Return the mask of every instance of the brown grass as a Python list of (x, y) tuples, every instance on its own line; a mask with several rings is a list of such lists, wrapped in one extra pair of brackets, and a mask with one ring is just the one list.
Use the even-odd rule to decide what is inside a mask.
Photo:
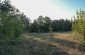
[(0, 45), (0, 55), (85, 55), (85, 52), (83, 51), (80, 50), (85, 48), (83, 47), (82, 49), (81, 47), (79, 39), (76, 38), (78, 37), (76, 37), (71, 33), (54, 33), (53, 32), (52, 37), (51, 39), (50, 33), (24, 33), (24, 34), (20, 36), (23, 36), (19, 39), (22, 40), (21, 43), (17, 44), (12, 46), (13, 45)]

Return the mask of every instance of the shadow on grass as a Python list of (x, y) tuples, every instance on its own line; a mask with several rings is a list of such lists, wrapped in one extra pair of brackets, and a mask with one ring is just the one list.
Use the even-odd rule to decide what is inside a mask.
[(3, 45), (0, 45), (0, 55), (70, 55), (62, 49), (48, 43), (39, 41), (40, 40), (36, 40), (32, 38), (27, 38), (29, 39), (22, 39), (22, 43), (14, 45), (5, 45), (7, 44)]
[[(82, 45), (78, 43), (66, 40), (57, 38), (53, 38), (49, 40), (57, 44), (61, 45), (65, 47), (72, 48), (76, 50), (76, 49), (82, 52), (85, 52), (85, 45)], [(31, 36), (42, 39), (46, 39), (47, 36), (50, 36), (50, 34), (48, 33), (30, 33), (27, 35)], [(49, 39), (50, 37), (47, 38)]]
[(71, 48), (76, 49), (82, 52), (85, 52), (85, 45), (82, 45), (78, 43), (70, 41), (57, 38), (52, 38), (51, 41), (54, 41), (52, 42), (57, 43), (63, 46)]

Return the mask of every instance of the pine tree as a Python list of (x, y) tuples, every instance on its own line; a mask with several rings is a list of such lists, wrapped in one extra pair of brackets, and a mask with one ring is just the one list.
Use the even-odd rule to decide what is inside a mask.
[(80, 9), (81, 10), (76, 12), (76, 16), (74, 16), (74, 21), (72, 25), (72, 28), (75, 33), (76, 33), (81, 37), (82, 37), (85, 42), (85, 11), (84, 11)]

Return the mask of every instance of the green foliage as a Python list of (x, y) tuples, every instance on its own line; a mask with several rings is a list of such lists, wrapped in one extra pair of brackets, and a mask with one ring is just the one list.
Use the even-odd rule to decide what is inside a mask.
[(67, 20), (61, 19), (57, 20), (53, 20), (51, 25), (53, 29), (54, 32), (60, 32), (71, 31), (71, 27), (72, 23), (71, 21), (66, 19)]
[(72, 30), (76, 33), (82, 38), (83, 38), (85, 42), (85, 11), (84, 11), (80, 9), (81, 10), (76, 12), (76, 16), (74, 16), (74, 22), (72, 24)]
[(24, 27), (24, 32), (30, 32), (31, 31), (30, 29), (31, 25), (30, 27), (31, 22), (30, 24), (30, 20), (27, 16), (26, 18), (26, 14), (25, 16), (23, 13), (21, 14), (20, 15), (22, 22), (22, 23)]
[(10, 4), (9, 1), (5, 1), (1, 3), (0, 6), (0, 39), (2, 40), (9, 41), (13, 41), (19, 37), (19, 36), (23, 31), (23, 23), (20, 15), (18, 9), (17, 9)]
[(33, 21), (33, 23), (31, 23), (30, 33), (31, 32), (51, 32), (49, 31), (56, 32), (61, 32), (64, 31), (62, 32), (67, 31), (71, 31), (72, 23), (71, 21), (66, 19), (67, 20), (62, 19), (58, 20), (52, 20), (48, 17), (39, 16), (39, 18), (38, 19)]

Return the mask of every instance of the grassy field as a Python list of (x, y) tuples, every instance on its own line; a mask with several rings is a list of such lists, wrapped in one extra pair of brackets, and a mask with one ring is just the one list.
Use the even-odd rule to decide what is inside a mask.
[(53, 34), (47, 33), (26, 33), (22, 34), (20, 39), (20, 43), (13, 45), (6, 45), (4, 44), (5, 45), (0, 45), (0, 55), (85, 55), (85, 47), (81, 46), (80, 42), (81, 40), (76, 37), (76, 36), (69, 32), (68, 33), (64, 32), (62, 33), (51, 33)]

